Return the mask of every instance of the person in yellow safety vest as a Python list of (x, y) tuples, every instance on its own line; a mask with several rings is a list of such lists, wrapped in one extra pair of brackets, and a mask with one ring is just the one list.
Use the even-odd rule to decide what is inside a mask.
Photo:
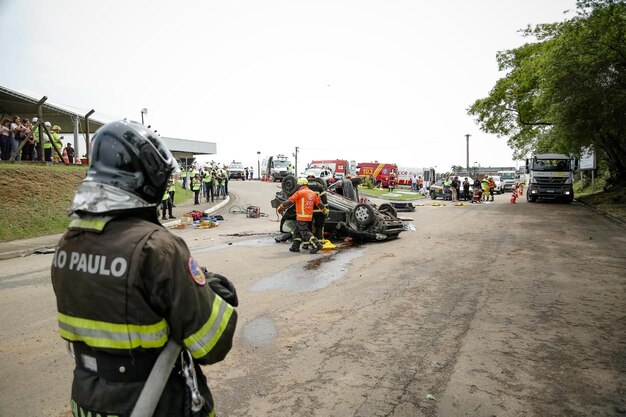
[(194, 193), (194, 205), (199, 205), (199, 195), (202, 184), (203, 184), (199, 174), (195, 174), (195, 176), (192, 181), (192, 187), (191, 185), (192, 190)]
[(212, 203), (214, 200), (214, 172), (212, 168), (208, 167), (204, 169), (202, 176), (202, 184), (204, 190), (205, 200), (208, 204), (209, 198)]
[(229, 177), (229, 173), (225, 164), (224, 163), (222, 170), (222, 174), (224, 178), (224, 191), (226, 197), (228, 194), (228, 187)]
[[(196, 261), (183, 239), (173, 234), (159, 223), (157, 207), (167, 189), (168, 178), (177, 167), (175, 159), (159, 136), (139, 123), (122, 120), (101, 126), (92, 142), (92, 156), (86, 178), (79, 186), (70, 209), (72, 218), (67, 231), (59, 240), (52, 262), (51, 279), (56, 299), (60, 336), (69, 343), (75, 365), (71, 387), (71, 408), (73, 416), (131, 416), (143, 389), (157, 397), (151, 404), (141, 403), (143, 412), (157, 406), (151, 417), (191, 416), (204, 417), (215, 415), (214, 402), (205, 376), (206, 366), (223, 360), (231, 349), (237, 321), (238, 300), (235, 287), (226, 277), (209, 272)], [(154, 395), (160, 382), (164, 384), (161, 395)], [(150, 377), (151, 371), (163, 376), (155, 381)], [(169, 360), (173, 355), (176, 363), (170, 366)]]
[[(59, 152), (59, 154), (62, 150), (62, 139), (64, 138), (59, 136), (61, 129), (58, 125), (54, 125), (52, 128), (52, 133), (53, 145)], [(59, 155), (56, 151), (52, 150), (53, 154), (53, 157), (54, 161), (58, 162), (62, 161)]]
[(166, 188), (164, 194), (162, 198), (161, 208), (162, 210), (162, 215), (161, 219), (163, 220), (167, 219), (166, 214), (166, 210), (169, 215), (170, 220), (175, 218), (172, 213), (172, 202), (171, 197), (169, 191), (169, 189), (172, 185), (172, 180), (170, 179)]
[(47, 129), (43, 129), (43, 138), (44, 156), (44, 160), (47, 161), (52, 161), (52, 139), (47, 133), (51, 128), (51, 123), (47, 121), (44, 124)]
[(168, 190), (168, 192), (170, 196), (172, 207), (176, 207), (174, 203), (174, 198), (176, 190), (176, 182), (175, 175), (172, 175), (170, 179), (170, 184)]
[(443, 191), (446, 198), (449, 196), (451, 200), (452, 198), (452, 193), (451, 189), (452, 181), (452, 177), (448, 177), (448, 179), (443, 183), (444, 187)]
[(198, 173), (195, 167), (195, 165), (192, 165), (189, 171), (190, 184), (189, 182), (190, 189), (193, 189), (193, 183), (195, 180), (196, 174)]
[(223, 195), (224, 200), (226, 196), (224, 188), (224, 175), (222, 170), (218, 167), (215, 171), (214, 179), (216, 186), (215, 195), (217, 199), (221, 195)]
[(489, 181), (487, 177), (485, 176), (482, 180), (481, 185), (482, 191), (483, 189), (482, 197), (482, 201), (488, 201), (489, 199), (489, 194), (490, 190)]

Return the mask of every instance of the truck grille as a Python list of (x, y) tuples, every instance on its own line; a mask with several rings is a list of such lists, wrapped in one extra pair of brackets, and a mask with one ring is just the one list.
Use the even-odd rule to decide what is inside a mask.
[(567, 177), (535, 177), (535, 182), (536, 180), (537, 184), (549, 186), (552, 185), (554, 186), (561, 185), (565, 184)]

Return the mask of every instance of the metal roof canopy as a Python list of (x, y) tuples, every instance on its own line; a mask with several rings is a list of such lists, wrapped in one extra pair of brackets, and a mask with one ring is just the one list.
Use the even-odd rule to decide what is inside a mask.
[[(38, 108), (39, 103), (45, 96), (39, 99), (19, 93), (2, 86), (0, 86), (0, 112), (4, 117), (11, 116), (18, 116), (30, 119), (34, 117), (39, 117)], [(75, 118), (79, 119), (79, 133), (85, 133), (87, 130), (85, 116), (62, 108), (55, 105), (44, 102), (42, 106), (42, 115), (44, 120), (49, 122), (53, 125), (60, 125), (64, 131), (72, 131), (75, 125)], [(89, 133), (93, 133), (105, 123), (89, 118)]]
[(184, 139), (177, 138), (161, 137), (170, 151), (171, 151), (175, 158), (191, 158), (195, 155), (209, 155), (216, 154), (216, 144), (212, 142), (208, 142)]
[[(78, 133), (86, 133), (85, 141), (88, 149), (89, 136), (106, 123), (88, 117), (94, 113), (94, 109), (83, 115), (62, 108), (56, 105), (46, 103), (47, 97), (45, 96), (39, 99), (0, 86), (0, 113), (2, 117), (17, 116), (30, 119), (37, 117), (54, 125), (59, 125), (64, 132), (74, 131), (75, 138), (74, 145), (78, 150)], [(175, 158), (192, 158), (196, 155), (216, 154), (216, 143), (176, 138), (161, 137)], [(69, 125), (73, 128), (68, 129)]]

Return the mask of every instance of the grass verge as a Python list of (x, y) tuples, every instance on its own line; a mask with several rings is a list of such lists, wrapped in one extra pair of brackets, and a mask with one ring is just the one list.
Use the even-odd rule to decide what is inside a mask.
[(381, 199), (397, 201), (407, 201), (416, 200), (424, 198), (422, 195), (416, 192), (413, 192), (407, 189), (397, 188), (392, 192), (387, 189), (372, 188), (368, 188), (364, 186), (359, 186), (359, 193), (365, 195), (369, 197), (373, 197)]
[[(0, 163), (0, 202), (0, 241), (9, 241), (65, 232), (70, 220), (67, 211), (71, 205), (75, 192), (86, 174), (87, 168), (83, 166), (48, 165), (37, 163)], [(194, 196), (190, 190), (183, 190), (178, 183), (175, 197), (175, 204), (185, 201)]]
[(624, 188), (607, 191), (603, 191), (604, 181), (601, 179), (593, 185), (587, 184), (584, 187), (579, 180), (574, 185), (574, 193), (576, 200), (605, 212), (626, 223), (626, 189)]

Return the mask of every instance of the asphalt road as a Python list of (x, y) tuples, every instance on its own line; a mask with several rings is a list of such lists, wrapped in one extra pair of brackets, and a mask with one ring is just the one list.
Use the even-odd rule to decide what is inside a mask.
[[(271, 237), (277, 230), (277, 217), (269, 202), (278, 184), (233, 181), (229, 184), (232, 201), (219, 212), (225, 219), (216, 229), (172, 231), (184, 237), (198, 262), (236, 282), (240, 297), (239, 324), (233, 349), (225, 361), (205, 369), (221, 416), (608, 416), (626, 413), (626, 229), (579, 204), (527, 203), (509, 204), (509, 194), (497, 197), (494, 203), (469, 206), (419, 206), (415, 212), (399, 214), (413, 220), (417, 230), (403, 232), (398, 240), (359, 246), (342, 245), (338, 251), (316, 255), (289, 253), (289, 243), (276, 244)], [(52, 254), (0, 261), (0, 416), (69, 416), (68, 403), (73, 363), (57, 333), (54, 296), (48, 277)], [(259, 206), (268, 217), (248, 218), (242, 213), (248, 205)]]

